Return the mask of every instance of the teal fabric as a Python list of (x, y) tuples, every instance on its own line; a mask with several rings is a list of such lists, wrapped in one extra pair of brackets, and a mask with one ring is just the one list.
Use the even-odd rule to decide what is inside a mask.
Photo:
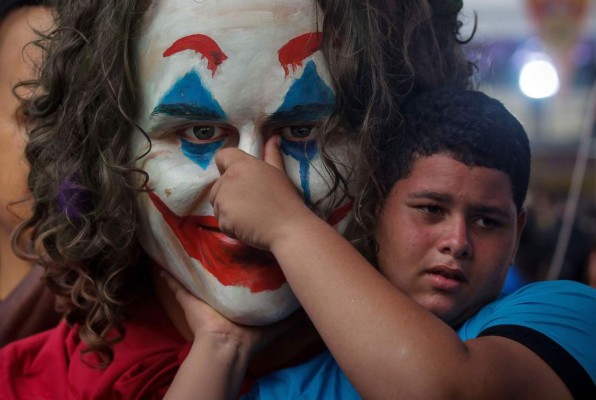
[(326, 351), (310, 361), (299, 366), (278, 371), (258, 380), (249, 394), (242, 396), (241, 400), (250, 400), (257, 399), (261, 400), (300, 399), (330, 399), (357, 400), (361, 399), (355, 390), (328, 351)]
[(475, 315), (463, 324), (457, 333), (463, 341), (475, 338), (484, 330), (490, 327), (502, 325), (520, 325), (536, 330), (559, 344), (574, 358), (579, 362), (595, 382), (596, 380), (596, 289), (574, 281), (549, 281), (530, 284), (484, 307)]
[[(490, 327), (505, 325), (515, 325), (527, 327), (542, 333), (559, 344), (574, 358), (579, 362), (595, 382), (596, 374), (596, 290), (580, 283), (569, 281), (550, 281), (530, 284), (508, 295), (503, 295), (498, 299), (484, 307), (458, 330), (459, 337), (464, 341), (476, 338), (481, 332)], [(361, 399), (328, 351), (306, 363), (292, 368), (279, 371), (258, 380), (250, 393), (242, 397), (241, 400), (314, 399)]]

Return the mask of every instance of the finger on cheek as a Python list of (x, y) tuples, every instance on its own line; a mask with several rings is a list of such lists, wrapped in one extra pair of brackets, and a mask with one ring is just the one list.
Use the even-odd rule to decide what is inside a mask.
[(224, 162), (224, 158), (225, 154), (223, 153), (225, 149), (221, 149), (216, 152), (214, 159), (214, 161), (220, 175), (220, 176), (224, 174), (225, 172)]
[(240, 161), (246, 157), (253, 157), (241, 150), (236, 148), (225, 148), (217, 151), (215, 155), (215, 163), (221, 176), (223, 175), (228, 168), (233, 164)]
[(264, 161), (268, 164), (273, 166), (281, 171), (285, 172), (285, 167), (283, 157), (279, 146), (281, 139), (279, 135), (272, 136), (266, 143), (264, 154)]
[(220, 188), (221, 182), (221, 178), (214, 183), (210, 191), (209, 196), (209, 201), (212, 206), (216, 206), (215, 205), (216, 198)]

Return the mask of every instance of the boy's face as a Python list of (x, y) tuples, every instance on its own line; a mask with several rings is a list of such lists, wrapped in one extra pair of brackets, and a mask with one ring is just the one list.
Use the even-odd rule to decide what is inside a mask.
[(525, 212), (517, 213), (509, 177), (501, 171), (484, 167), (470, 167), (443, 154), (415, 159), (410, 175), (394, 184), (382, 211), (376, 236), (380, 248), (378, 258), (380, 270), (394, 285), (404, 291), (418, 303), (450, 325), (457, 327), (500, 293), (508, 268), (513, 261), (522, 228), (525, 222)]
[[(134, 156), (149, 153), (137, 161), (137, 165), (149, 174), (148, 193), (140, 195), (143, 246), (153, 259), (166, 268), (193, 293), (236, 322), (253, 325), (267, 324), (282, 319), (297, 308), (298, 304), (281, 271), (270, 254), (249, 247), (220, 233), (207, 196), (219, 174), (213, 160), (216, 150), (225, 147), (234, 146), (261, 158), (263, 145), (271, 135), (281, 134), (281, 146), (288, 175), (302, 191), (308, 204), (319, 200), (328, 190), (329, 175), (323, 171), (316, 146), (312, 139), (316, 124), (332, 112), (335, 96), (320, 47), (321, 35), (317, 31), (315, 1), (308, 0), (157, 0), (146, 16), (136, 49), (142, 98), (140, 123), (151, 139), (152, 147), (148, 150), (147, 141), (138, 130), (133, 136)], [(339, 210), (335, 215), (335, 221), (345, 220), (346, 210)], [(336, 143), (335, 149), (341, 159), (344, 143)]]

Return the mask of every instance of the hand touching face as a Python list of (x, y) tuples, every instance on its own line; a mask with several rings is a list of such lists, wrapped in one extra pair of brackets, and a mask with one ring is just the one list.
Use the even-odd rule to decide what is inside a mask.
[(279, 147), (279, 137), (275, 136), (267, 141), (264, 151), (264, 162), (237, 149), (225, 149), (217, 153), (215, 160), (221, 176), (210, 191), (210, 200), (221, 231), (232, 237), (237, 238), (253, 247), (268, 251), (272, 251), (275, 240), (281, 237), (296, 224), (313, 215), (295, 187), (286, 175), (281, 151)]

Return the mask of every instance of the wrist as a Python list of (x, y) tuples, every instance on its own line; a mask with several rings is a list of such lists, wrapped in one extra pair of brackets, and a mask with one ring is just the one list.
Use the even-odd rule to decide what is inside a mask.
[(287, 220), (272, 239), (270, 247), (270, 250), (278, 260), (288, 251), (293, 251), (300, 249), (308, 248), (308, 244), (317, 242), (318, 235), (328, 229), (334, 229), (304, 205), (303, 206), (303, 211), (293, 214), (291, 218)]
[(231, 366), (233, 370), (237, 370), (244, 371), (252, 353), (252, 348), (249, 344), (227, 334), (207, 334), (200, 337), (195, 337), (189, 355), (190, 358), (194, 355), (208, 359), (214, 364), (221, 363)]

